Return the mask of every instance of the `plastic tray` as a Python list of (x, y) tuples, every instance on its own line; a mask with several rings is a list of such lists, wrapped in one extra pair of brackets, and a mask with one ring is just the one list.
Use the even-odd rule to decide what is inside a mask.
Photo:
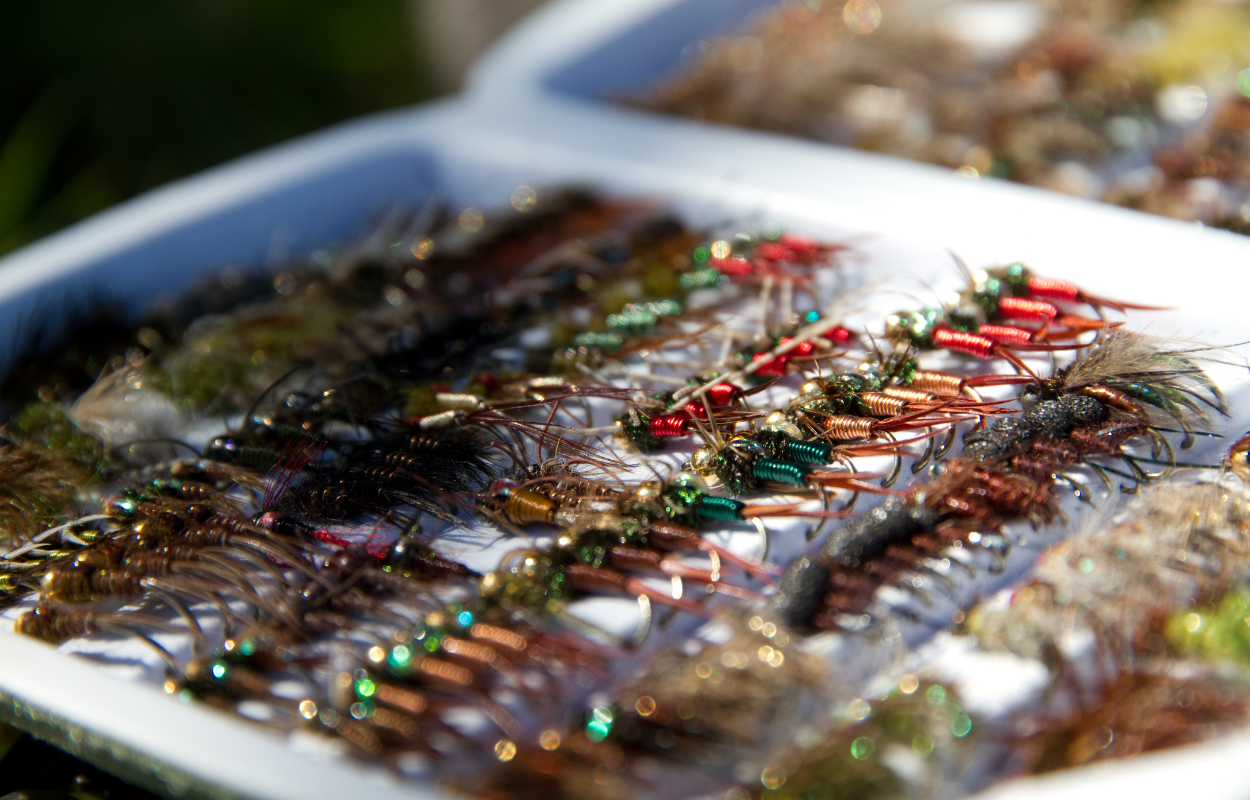
[[(973, 264), (1023, 258), (1047, 274), (1079, 281), (1094, 293), (1131, 299), (1161, 298), (1201, 315), (1158, 315), (1155, 332), (1196, 334), (1221, 343), (1250, 338), (1239, 286), (1250, 257), (1250, 240), (1014, 186), (965, 181), (941, 171), (801, 143), (682, 124), (660, 127), (628, 114), (586, 114), (553, 106), (523, 110), (480, 102), (476, 98), (362, 120), (249, 157), (145, 195), (0, 260), (0, 330), (6, 331), (0, 358), (10, 357), (19, 325), (72, 311), (74, 297), (105, 293), (137, 308), (227, 263), (278, 268), (287, 260), (349, 236), (391, 206), (416, 206), (432, 196), (485, 208), (503, 205), (516, 185), (586, 184), (606, 191), (656, 196), (696, 222), (775, 219), (802, 233), (825, 237), (880, 231), (907, 248), (936, 252), (952, 246)], [(380, 770), (296, 751), (281, 737), (242, 721), (172, 699), (155, 688), (113, 678), (88, 661), (5, 631), (0, 632), (0, 716), (169, 795), (267, 798), (440, 796), (433, 788), (400, 783)], [(1249, 737), (1056, 777), (1068, 797), (1107, 793), (1100, 774), (1122, 794), (1149, 796), (1201, 767), (1208, 798), (1250, 795), (1250, 774), (1240, 767), (1250, 755)], [(1028, 782), (1019, 791), (1050, 791), (1046, 782)]]
[(483, 55), (468, 75), (467, 90), (501, 100), (527, 104), (542, 95), (574, 102), (597, 103), (614, 96), (644, 91), (681, 65), (687, 46), (741, 29), (751, 16), (778, 4), (778, 0), (557, 0), (533, 13)]

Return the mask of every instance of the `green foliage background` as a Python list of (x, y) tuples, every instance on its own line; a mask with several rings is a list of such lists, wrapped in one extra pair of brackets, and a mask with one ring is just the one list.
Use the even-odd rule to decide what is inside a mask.
[(414, 30), (401, 0), (0, 0), (0, 253), (6, 252), (145, 190), (265, 146), (371, 111), (414, 103), (436, 94), (428, 69), (414, 50)]

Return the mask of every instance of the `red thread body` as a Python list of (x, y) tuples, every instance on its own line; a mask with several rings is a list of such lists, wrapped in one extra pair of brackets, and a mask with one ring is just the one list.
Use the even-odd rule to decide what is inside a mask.
[(761, 275), (778, 274), (775, 263), (767, 259), (757, 257), (751, 260), (752, 266), (756, 273)]
[[(805, 357), (811, 355), (817, 348), (812, 342), (803, 341), (785, 354), (773, 356), (769, 353), (758, 353), (753, 358), (753, 362), (764, 362), (756, 371), (757, 375), (769, 377), (780, 377), (785, 375), (790, 357)], [(779, 346), (787, 346), (793, 341), (792, 337), (782, 337), (779, 341)]]
[(1058, 310), (1055, 306), (1048, 302), (1015, 297), (1005, 297), (1000, 299), (998, 307), (999, 314), (1004, 318), (1044, 323), (1053, 321), (1058, 314)]
[(1045, 278), (1034, 277), (1029, 279), (1027, 286), (1027, 291), (1030, 297), (1053, 301), (1072, 302), (1078, 302), (1081, 294), (1079, 289), (1074, 285), (1067, 282)]
[(785, 375), (788, 362), (788, 355), (783, 355), (774, 357), (767, 353), (758, 353), (753, 358), (753, 362), (763, 362), (760, 367), (756, 369), (755, 374), (764, 377), (779, 377)]
[[(810, 355), (815, 349), (815, 345), (808, 341), (804, 341), (796, 346), (782, 357), (793, 356), (797, 356), (802, 357)], [(784, 346), (788, 345), (793, 341), (793, 337), (782, 337), (779, 341), (779, 346)]]
[(991, 358), (994, 354), (995, 342), (988, 338), (977, 335), (943, 328), (934, 332), (933, 340), (936, 347), (975, 356), (984, 359)]
[(1011, 326), (985, 324), (978, 327), (977, 334), (984, 337), (1005, 345), (1023, 345), (1031, 342), (1033, 332), (1023, 329)]
[(737, 401), (743, 394), (742, 389), (730, 383), (722, 383), (709, 387), (706, 391), (705, 396), (713, 405), (724, 406), (730, 405)]
[(710, 420), (711, 416), (705, 404), (699, 400), (691, 400), (686, 404), (682, 410), (678, 412), (674, 412), (676, 416), (686, 415)]
[(662, 438), (675, 438), (689, 435), (693, 426), (693, 421), (689, 416), (673, 414), (667, 414), (653, 418), (650, 427), (651, 435)]
[(332, 546), (345, 548), (353, 544), (348, 540), (337, 536), (324, 529), (319, 529), (313, 532), (312, 537), (319, 542)]
[(812, 239), (794, 234), (786, 233), (781, 237), (780, 243), (795, 253), (810, 256), (818, 255), (824, 248), (819, 243)]
[(842, 326), (838, 326), (829, 330), (824, 333), (820, 337), (830, 342), (835, 345), (842, 345), (850, 343), (854, 335), (850, 330)]
[(782, 244), (766, 242), (758, 245), (755, 251), (756, 255), (762, 258), (781, 262), (792, 263), (797, 260), (797, 253), (789, 247)]
[(713, 258), (709, 259), (712, 266), (721, 272), (727, 275), (737, 277), (749, 275), (753, 272), (754, 268), (751, 263), (740, 257), (720, 258)]

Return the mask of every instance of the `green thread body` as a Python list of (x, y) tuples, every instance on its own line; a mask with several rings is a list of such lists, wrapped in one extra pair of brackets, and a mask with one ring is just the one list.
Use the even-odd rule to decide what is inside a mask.
[(832, 462), (833, 447), (827, 443), (821, 442), (812, 442), (791, 440), (786, 451), (786, 456), (789, 460), (805, 464), (827, 464)]
[(612, 334), (621, 339), (621, 333), (631, 335), (653, 333), (657, 324), (662, 318), (681, 314), (682, 304), (678, 301), (669, 299), (655, 302), (626, 304), (618, 313), (609, 315), (605, 321)]
[(574, 347), (597, 348), (606, 353), (612, 353), (621, 348), (625, 342), (622, 334), (617, 332), (585, 332), (573, 336), (572, 343)]
[(694, 505), (695, 513), (702, 518), (717, 521), (743, 521), (745, 518), (742, 513), (747, 504), (730, 498), (724, 498), (708, 495), (701, 495)]
[(769, 459), (759, 459), (753, 465), (753, 474), (760, 480), (775, 483), (780, 483), (804, 488), (810, 471), (806, 466), (794, 462)]

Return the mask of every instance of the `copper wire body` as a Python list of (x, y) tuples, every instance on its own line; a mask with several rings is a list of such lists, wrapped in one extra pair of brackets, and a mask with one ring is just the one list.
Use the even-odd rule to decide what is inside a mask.
[(528, 486), (528, 491), (555, 504), (559, 509), (580, 510), (607, 510), (616, 508), (618, 500), (616, 493), (611, 491), (610, 487), (581, 486), (575, 485), (562, 485), (550, 482), (537, 482)]
[(49, 642), (58, 643), (69, 639), (93, 634), (97, 631), (94, 612), (87, 610), (62, 611), (41, 607), (22, 613), (15, 622), (14, 630), (18, 633), (42, 639)]
[(189, 547), (214, 546), (226, 545), (233, 532), (223, 527), (198, 525), (183, 531), (177, 536), (181, 543)]
[(1146, 420), (1146, 414), (1142, 407), (1132, 397), (1121, 391), (1106, 386), (1094, 385), (1082, 387), (1078, 391), (1082, 394), (1092, 397), (1110, 408), (1133, 416), (1144, 421)]
[(147, 577), (170, 575), (178, 564), (184, 564), (196, 558), (201, 543), (169, 544), (157, 550), (129, 553), (118, 563), (79, 567), (67, 566), (50, 568), (43, 576), (40, 583), (40, 597), (45, 602), (57, 604), (86, 602), (106, 597), (126, 597), (140, 595), (143, 589), (142, 580)]
[(175, 486), (168, 487), (173, 492), (175, 496), (182, 500), (204, 502), (210, 502), (221, 498), (223, 493), (215, 487), (205, 483), (192, 481), (181, 481)]
[(412, 714), (421, 714), (428, 708), (428, 701), (424, 696), (417, 692), (388, 684), (382, 683), (377, 686), (375, 697), (377, 701), (399, 708)]
[(881, 394), (904, 401), (908, 403), (926, 403), (938, 401), (938, 395), (932, 392), (923, 390), (918, 388), (902, 387), (887, 387), (882, 390)]
[(369, 718), (371, 724), (393, 732), (405, 739), (415, 739), (418, 735), (420, 729), (416, 722), (404, 714), (384, 708), (377, 708)]
[(494, 662), (497, 656), (497, 652), (485, 645), (479, 643), (453, 637), (446, 637), (440, 641), (441, 647), (448, 653), (482, 664), (490, 664)]
[(385, 455), (384, 462), (387, 467), (401, 470), (416, 471), (424, 467), (426, 462), (422, 454), (408, 453), (401, 451), (395, 451)]
[(945, 373), (932, 371), (918, 371), (910, 382), (910, 388), (947, 396), (957, 396), (963, 394), (965, 383), (965, 378)]
[(891, 396), (883, 392), (865, 392), (860, 394), (860, 399), (868, 408), (873, 416), (883, 418), (888, 418), (902, 415), (906, 412), (909, 401), (896, 397)]
[(876, 428), (876, 419), (841, 415), (835, 415), (822, 420), (823, 434), (835, 439), (851, 440), (872, 438)]
[(460, 686), (470, 686), (473, 682), (473, 673), (468, 669), (437, 658), (425, 657), (417, 665), (417, 669), (429, 677)]
[(519, 652), (524, 651), (528, 645), (528, 641), (520, 635), (512, 631), (492, 625), (481, 623), (475, 623), (470, 630), (470, 635), (475, 639), (489, 642), (503, 646)]
[(514, 524), (521, 525), (538, 522), (550, 524), (554, 522), (557, 506), (555, 502), (539, 495), (527, 489), (510, 490), (506, 496), (503, 507), (503, 512), (508, 521)]

